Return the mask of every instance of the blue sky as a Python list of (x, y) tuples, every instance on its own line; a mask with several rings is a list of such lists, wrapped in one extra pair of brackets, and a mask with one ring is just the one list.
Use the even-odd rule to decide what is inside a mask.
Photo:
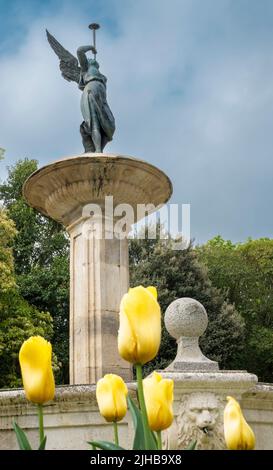
[(0, 46), (0, 146), (6, 149), (6, 160), (0, 163), (0, 175), (4, 178), (6, 166), (25, 156), (38, 159), (41, 165), (61, 157), (83, 152), (78, 128), (81, 120), (79, 103), (80, 93), (75, 84), (64, 81), (60, 75), (56, 58), (47, 43), (44, 30), (48, 28), (64, 46), (74, 54), (78, 46), (90, 42), (90, 32), (87, 27), (90, 22), (97, 21), (103, 26), (98, 35), (98, 58), (102, 71), (108, 78), (108, 100), (116, 119), (117, 129), (113, 141), (105, 151), (140, 157), (160, 167), (172, 178), (174, 189), (172, 202), (191, 203), (191, 235), (200, 243), (218, 234), (236, 241), (265, 236), (272, 237), (273, 229), (272, 204), (273, 154), (273, 2), (269, 0), (94, 0), (65, 1), (61, 0), (0, 0), (1, 33)]

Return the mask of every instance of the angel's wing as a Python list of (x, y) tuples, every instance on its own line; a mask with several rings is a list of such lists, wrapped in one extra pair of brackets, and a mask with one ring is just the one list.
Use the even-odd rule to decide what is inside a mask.
[(70, 81), (74, 81), (79, 83), (80, 79), (80, 69), (77, 58), (64, 48), (46, 29), (47, 38), (50, 45), (59, 58), (61, 63), (59, 64), (62, 75), (66, 80)]

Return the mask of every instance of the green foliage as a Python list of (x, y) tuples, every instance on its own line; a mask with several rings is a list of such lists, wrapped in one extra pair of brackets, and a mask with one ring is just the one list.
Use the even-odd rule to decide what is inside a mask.
[(42, 441), (39, 446), (38, 450), (45, 450), (47, 440), (47, 436), (44, 436), (43, 440)]
[[(14, 421), (13, 426), (15, 433), (18, 445), (20, 450), (32, 450), (30, 443), (26, 434), (20, 426)], [(47, 436), (44, 436), (44, 429), (43, 420), (39, 422), (39, 428), (40, 442), (39, 446), (37, 450), (45, 450), (47, 440)], [(43, 412), (42, 407), (40, 413), (42, 414)], [(41, 406), (43, 405), (38, 405)]]
[(22, 342), (32, 335), (39, 335), (44, 336), (50, 339), (53, 333), (52, 326), (52, 320), (49, 313), (39, 311), (22, 298), (17, 287), (14, 272), (13, 260), (11, 248), (16, 232), (13, 222), (9, 220), (3, 209), (0, 213), (0, 232), (1, 236), (0, 243), (0, 341), (0, 387), (15, 387), (21, 385), (18, 357), (18, 353)]
[(11, 288), (15, 287), (14, 270), (12, 252), (12, 245), (16, 232), (15, 226), (13, 222), (9, 220), (5, 212), (0, 209), (0, 273), (0, 294), (6, 292)]
[(93, 449), (99, 449), (107, 451), (112, 451), (117, 450), (117, 451), (121, 450), (125, 450), (125, 449), (113, 443), (106, 441), (91, 441), (87, 443), (90, 444)]
[[(183, 297), (191, 297), (201, 302), (206, 308), (209, 319), (209, 327), (201, 342), (204, 353), (210, 358), (219, 362), (222, 368), (236, 368), (238, 356), (244, 345), (244, 322), (234, 307), (226, 302), (220, 290), (212, 286), (208, 276), (207, 269), (198, 260), (196, 252), (191, 245), (186, 250), (176, 251), (172, 250), (172, 239), (162, 240), (131, 239), (130, 244), (130, 285), (135, 286), (141, 284), (145, 286), (152, 285), (157, 286), (159, 302), (164, 313), (167, 307), (173, 300)], [(174, 359), (177, 348), (175, 342), (165, 330), (162, 314), (162, 341), (159, 356), (145, 368), (147, 373), (154, 369), (164, 368)]]
[(34, 307), (29, 305), (25, 300), (21, 298), (17, 290), (11, 290), (7, 295), (1, 296), (0, 307), (0, 362), (1, 366), (0, 387), (16, 387), (21, 386), (20, 372), (19, 368), (18, 357), (19, 350), (23, 342), (31, 336), (36, 335), (40, 335), (50, 340), (53, 332), (52, 325), (52, 320), (49, 313), (45, 312), (41, 312)]
[(17, 233), (14, 246), (14, 257), (16, 274), (27, 274), (31, 271), (32, 267), (38, 266), (42, 267), (46, 266), (50, 266), (53, 260), (57, 256), (67, 256), (68, 252), (68, 239), (62, 226), (54, 221), (50, 220), (28, 206), (25, 201), (22, 194), (22, 188), (27, 177), (37, 169), (37, 160), (19, 160), (16, 165), (9, 168), (7, 181), (0, 185), (0, 197), (7, 212), (9, 217), (15, 222)]
[(63, 383), (68, 383), (69, 368), (68, 357), (69, 323), (68, 319), (69, 301), (69, 265), (67, 256), (56, 256), (52, 261), (51, 265), (42, 267), (38, 266), (33, 267), (29, 273), (18, 276), (17, 281), (20, 287), (20, 291), (24, 298), (41, 309), (50, 311), (53, 320), (54, 328), (54, 332), (52, 340), (53, 344), (53, 349), (58, 358), (58, 363), (59, 367), (57, 376), (55, 373), (56, 382)]
[(197, 250), (200, 261), (207, 265), (209, 276), (215, 286), (221, 289), (227, 301), (233, 302), (244, 319), (246, 326), (246, 333), (245, 346), (238, 359), (241, 367), (246, 368), (251, 372), (258, 374), (260, 380), (272, 382), (273, 374), (273, 256), (273, 240), (264, 238), (256, 240), (249, 239), (246, 243), (233, 244), (229, 241), (223, 240), (219, 235)]
[(140, 410), (138, 408), (129, 395), (127, 398), (128, 406), (128, 408), (130, 411), (132, 419), (134, 429), (135, 433), (133, 444), (133, 450), (141, 449), (145, 449), (144, 431), (142, 419)]
[(13, 424), (13, 425), (20, 451), (21, 450), (32, 450), (31, 446), (25, 433), (21, 428), (15, 421)]
[(20, 293), (28, 303), (43, 311), (49, 311), (53, 319), (54, 335), (52, 339), (53, 343), (53, 348), (59, 360), (57, 382), (68, 383), (68, 310), (69, 288), (69, 243), (67, 235), (61, 225), (43, 216), (27, 205), (22, 195), (22, 188), (26, 178), (37, 169), (37, 160), (20, 160), (13, 166), (9, 168), (7, 181), (0, 185), (0, 197), (9, 216), (13, 221), (17, 230), (14, 241), (13, 248), (15, 266), (16, 280)]

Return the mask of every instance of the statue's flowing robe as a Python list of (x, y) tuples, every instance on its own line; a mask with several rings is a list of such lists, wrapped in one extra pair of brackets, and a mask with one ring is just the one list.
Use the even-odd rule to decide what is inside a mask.
[(102, 137), (103, 147), (108, 142), (112, 140), (115, 129), (115, 122), (114, 117), (108, 105), (106, 98), (106, 77), (99, 73), (99, 77), (95, 77), (88, 81), (86, 76), (81, 78), (81, 86), (83, 90), (81, 101), (81, 109), (84, 120), (84, 126), (85, 132), (91, 136), (92, 134), (92, 128), (96, 128), (100, 130)]

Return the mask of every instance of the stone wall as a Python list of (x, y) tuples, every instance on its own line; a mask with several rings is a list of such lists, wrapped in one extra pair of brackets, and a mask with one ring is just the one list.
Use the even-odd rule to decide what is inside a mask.
[(273, 450), (273, 384), (268, 384), (258, 383), (251, 391), (243, 395), (242, 400), (242, 406), (246, 419), (251, 426), (256, 436), (256, 448), (258, 449)]
[[(105, 422), (98, 411), (95, 395), (95, 385), (69, 386), (57, 387), (55, 401), (45, 406), (45, 426), (48, 439), (47, 449), (91, 449), (86, 442), (90, 440), (113, 440), (113, 434), (112, 425)], [(25, 430), (34, 448), (38, 446), (37, 416), (35, 407), (26, 401), (23, 389), (0, 391), (0, 449), (18, 449), (12, 425), (14, 419)], [(252, 390), (242, 395), (241, 402), (245, 415), (255, 433), (257, 441), (257, 449), (273, 449), (273, 384), (257, 384)], [(129, 449), (133, 438), (133, 430), (129, 412), (119, 426), (120, 432), (120, 444)], [(175, 410), (178, 414), (177, 402), (183, 397), (191, 396), (193, 400), (200, 399), (200, 391), (196, 392), (190, 387), (187, 394), (185, 390), (186, 384), (182, 388), (175, 386)], [(203, 397), (211, 400), (214, 389), (209, 392), (205, 389)], [(135, 384), (131, 383), (127, 387), (134, 396)]]
[[(47, 436), (47, 449), (91, 449), (87, 442), (91, 440), (113, 440), (113, 428), (111, 424), (106, 423), (104, 419), (99, 415), (95, 393), (95, 385), (85, 386), (64, 386), (56, 388), (56, 396), (54, 401), (44, 407), (44, 416), (45, 432)], [(16, 390), (0, 391), (0, 449), (17, 449), (18, 447), (12, 425), (14, 420), (25, 430), (34, 449), (38, 447), (37, 415), (35, 406), (26, 401), (23, 390), (20, 389)], [(129, 448), (131, 439), (133, 434), (131, 422), (126, 415), (126, 417), (119, 426), (120, 442), (122, 446)], [(135, 387), (128, 385), (132, 389)]]

